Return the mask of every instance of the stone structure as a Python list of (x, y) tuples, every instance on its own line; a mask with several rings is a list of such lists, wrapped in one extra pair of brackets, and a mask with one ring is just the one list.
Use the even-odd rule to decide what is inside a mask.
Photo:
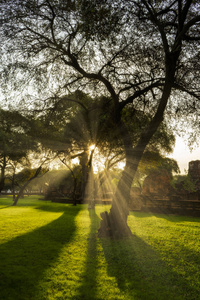
[(165, 198), (169, 196), (171, 184), (170, 186), (170, 179), (171, 181), (170, 175), (168, 171), (163, 169), (158, 171), (156, 170), (154, 171), (144, 179), (142, 194), (143, 196), (147, 196), (151, 195), (152, 197), (156, 197), (160, 198), (164, 197)]
[(141, 209), (143, 205), (143, 204), (141, 196), (141, 189), (138, 187), (132, 187), (130, 193), (130, 209), (133, 210), (141, 210)]
[(200, 160), (195, 160), (197, 161), (190, 161), (189, 164), (189, 168), (188, 173), (190, 176), (193, 182), (195, 182), (196, 187), (199, 191), (200, 189)]
[[(170, 181), (171, 177), (168, 171), (163, 169), (161, 170), (154, 170), (145, 178), (141, 192), (139, 188), (133, 188), (131, 192), (131, 202), (130, 209), (135, 210), (148, 211), (160, 213), (173, 213), (183, 215), (197, 216), (200, 217), (200, 160), (198, 160), (189, 162), (189, 168), (188, 173), (190, 176), (189, 180), (188, 187), (184, 179), (180, 182), (176, 183), (175, 187), (171, 187)], [(192, 187), (195, 182), (195, 189), (189, 186), (191, 185)]]

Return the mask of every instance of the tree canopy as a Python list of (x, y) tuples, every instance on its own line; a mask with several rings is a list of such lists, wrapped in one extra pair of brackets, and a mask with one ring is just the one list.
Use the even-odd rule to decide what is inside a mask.
[(32, 138), (31, 134), (32, 126), (30, 121), (26, 117), (22, 116), (19, 112), (15, 111), (9, 111), (0, 109), (0, 165), (1, 173), (0, 186), (0, 190), (4, 189), (5, 177), (5, 173), (7, 168), (12, 169), (12, 172), (15, 172), (16, 168), (26, 164), (28, 164), (28, 154), (32, 151), (37, 150), (37, 141)]

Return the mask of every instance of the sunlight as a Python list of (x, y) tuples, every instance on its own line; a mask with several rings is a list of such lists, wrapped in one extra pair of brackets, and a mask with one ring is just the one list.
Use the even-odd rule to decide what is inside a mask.
[[(104, 203), (109, 201), (111, 205), (112, 198), (111, 194), (113, 194), (113, 184), (111, 183), (111, 179), (108, 172), (104, 171), (99, 172), (100, 170), (99, 171), (97, 164), (94, 168), (93, 162), (92, 161), (92, 166), (89, 172), (85, 191), (85, 195), (84, 202), (89, 204), (90, 208), (94, 207), (95, 203), (102, 203), (101, 201), (103, 200), (103, 204)], [(98, 172), (95, 172), (95, 168), (96, 170)]]
[(181, 137), (177, 136), (175, 146), (172, 154), (168, 155), (168, 157), (173, 158), (178, 162), (181, 172), (181, 174), (183, 174), (187, 173), (189, 161), (196, 160), (198, 160), (200, 157), (200, 151), (199, 147), (197, 147), (192, 150), (190, 150), (185, 140)]
[(91, 144), (93, 145), (90, 145), (89, 149), (90, 151), (94, 150), (96, 146), (94, 145), (96, 144)]

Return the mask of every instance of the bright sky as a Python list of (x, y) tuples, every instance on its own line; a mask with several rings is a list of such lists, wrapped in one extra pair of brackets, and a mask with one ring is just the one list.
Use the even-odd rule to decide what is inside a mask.
[(181, 173), (184, 174), (186, 169), (187, 172), (188, 170), (188, 163), (193, 160), (200, 160), (200, 147), (196, 147), (192, 152), (190, 150), (184, 141), (183, 138), (179, 137), (177, 137), (176, 140), (175, 149), (174, 147), (174, 152), (170, 155), (168, 156), (174, 158), (178, 163)]

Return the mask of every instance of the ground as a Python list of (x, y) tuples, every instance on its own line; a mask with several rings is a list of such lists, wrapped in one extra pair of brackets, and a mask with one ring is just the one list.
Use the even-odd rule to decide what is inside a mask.
[(99, 239), (97, 234), (100, 218), (100, 213), (110, 207), (96, 206), (94, 210), (88, 210), (86, 205), (79, 205), (75, 207), (71, 205), (54, 203), (39, 200), (33, 197), (19, 200), (19, 206), (11, 208), (12, 200), (0, 198), (0, 258), (0, 300), (7, 300), (51, 300), (58, 299), (91, 300), (110, 299), (141, 300), (198, 299), (200, 292), (200, 219), (196, 218), (155, 215), (144, 213), (131, 213), (128, 222), (133, 234), (132, 239), (112, 240), (105, 238)]

